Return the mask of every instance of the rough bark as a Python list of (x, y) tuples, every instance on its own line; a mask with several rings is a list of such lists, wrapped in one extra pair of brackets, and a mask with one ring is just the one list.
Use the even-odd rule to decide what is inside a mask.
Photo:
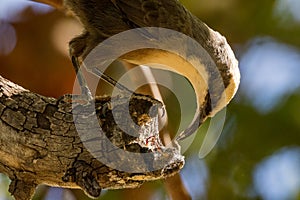
[[(129, 102), (129, 111), (130, 119), (126, 116), (127, 102), (125, 96), (109, 97), (97, 97), (93, 102), (87, 101), (79, 96), (66, 95), (58, 99), (43, 96), (31, 92), (5, 79), (0, 76), (0, 172), (6, 174), (12, 180), (9, 190), (17, 200), (31, 199), (37, 185), (42, 184), (71, 188), (81, 188), (90, 196), (95, 197), (99, 196), (102, 188), (115, 189), (137, 187), (146, 181), (164, 178), (175, 174), (183, 167), (184, 161), (177, 147), (164, 147), (159, 140), (157, 126), (159, 102), (149, 97), (141, 95), (133, 95)], [(123, 154), (118, 154), (119, 150), (134, 153), (133, 157), (122, 157)], [(128, 167), (128, 171), (118, 170), (118, 166)], [(114, 149), (108, 148), (108, 140), (114, 145)], [(110, 158), (115, 162), (105, 161)], [(140, 159), (138, 155), (146, 155)], [(96, 122), (92, 116), (97, 116)], [(101, 127), (100, 132), (96, 127)], [(104, 163), (109, 163), (110, 167)]]

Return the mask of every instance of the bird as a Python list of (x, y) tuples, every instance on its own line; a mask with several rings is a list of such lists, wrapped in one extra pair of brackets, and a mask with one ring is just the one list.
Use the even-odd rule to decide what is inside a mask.
[[(195, 91), (197, 104), (197, 108), (194, 118), (188, 127), (180, 133), (177, 139), (181, 140), (193, 134), (206, 119), (213, 116), (226, 106), (236, 94), (240, 80), (240, 74), (237, 60), (225, 37), (210, 28), (188, 10), (177, 0), (64, 0), (63, 5), (65, 9), (75, 15), (82, 24), (84, 28), (82, 34), (72, 39), (69, 43), (69, 53), (83, 94), (88, 97), (92, 98), (91, 93), (81, 72), (80, 65), (97, 46), (110, 38), (127, 31), (136, 30), (137, 38), (121, 38), (119, 42), (123, 42), (128, 39), (133, 44), (140, 42), (150, 46), (154, 44), (154, 48), (141, 48), (121, 55), (118, 59), (137, 65), (141, 65), (147, 63), (157, 63), (160, 65), (151, 65), (151, 67), (163, 70), (173, 71), (185, 77), (191, 84)], [(126, 90), (122, 85), (93, 66), (89, 69), (94, 73), (100, 75), (105, 80), (121, 89)], [(166, 50), (174, 45), (177, 48), (179, 53)], [(111, 46), (110, 51), (114, 51), (125, 47), (119, 46)], [(155, 45), (165, 47), (166, 49), (155, 48)], [(166, 30), (166, 34), (160, 34)]]

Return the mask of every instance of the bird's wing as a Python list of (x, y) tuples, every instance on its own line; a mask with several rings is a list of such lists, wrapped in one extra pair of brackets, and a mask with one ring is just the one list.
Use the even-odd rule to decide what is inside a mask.
[(191, 31), (189, 23), (190, 23), (190, 14), (179, 1), (175, 0), (115, 0), (111, 0), (117, 8), (119, 8), (124, 15), (127, 20), (139, 27), (159, 27), (168, 28), (174, 30), (179, 31), (188, 35), (190, 35)]

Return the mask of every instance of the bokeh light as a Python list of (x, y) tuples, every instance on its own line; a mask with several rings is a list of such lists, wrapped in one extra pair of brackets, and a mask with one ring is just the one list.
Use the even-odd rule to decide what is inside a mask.
[(1, 21), (0, 22), (0, 55), (7, 55), (11, 52), (12, 52), (16, 45), (17, 38), (15, 29), (14, 28), (11, 24)]
[(256, 38), (249, 43), (248, 50), (241, 56), (240, 63), (240, 67), (242, 75), (240, 92), (241, 91), (248, 97), (248, 101), (256, 107), (259, 112), (267, 112), (283, 101), (288, 98), (290, 94), (300, 87), (300, 81), (299, 77), (300, 71), (300, 51), (296, 48), (277, 41), (268, 37), (264, 37), (262, 38)]
[(53, 10), (53, 8), (47, 5), (38, 3), (32, 1), (24, 0), (1, 0), (0, 3), (0, 21), (13, 22), (19, 22), (24, 20), (23, 16), (19, 14), (23, 11), (23, 10), (28, 8), (32, 9), (33, 12), (37, 14), (44, 14), (49, 12)]
[(300, 148), (294, 148), (285, 148), (275, 153), (258, 164), (254, 172), (253, 179), (254, 177), (254, 186), (258, 194), (265, 200), (288, 200), (297, 199), (297, 195), (300, 194)]
[(300, 7), (300, 1), (298, 0), (278, 0), (275, 2), (274, 15), (281, 20), (281, 24), (287, 26), (289, 26), (290, 21), (288, 20), (292, 20), (293, 22), (300, 23), (300, 11), (299, 13)]
[(187, 160), (185, 166), (182, 171), (182, 177), (185, 184), (189, 193), (192, 197), (192, 199), (205, 199), (206, 195), (207, 183), (209, 179), (209, 172), (206, 164), (204, 160), (199, 160), (198, 156), (194, 155)]

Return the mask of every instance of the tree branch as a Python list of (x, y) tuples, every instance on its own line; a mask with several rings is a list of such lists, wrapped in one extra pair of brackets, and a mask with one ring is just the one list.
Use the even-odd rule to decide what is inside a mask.
[[(17, 200), (31, 199), (37, 185), (44, 184), (69, 188), (82, 188), (89, 196), (98, 197), (102, 188), (112, 189), (137, 187), (146, 181), (164, 178), (175, 174), (183, 167), (184, 161), (177, 148), (173, 147), (167, 148), (163, 146), (159, 140), (157, 122), (157, 113), (159, 108), (154, 102), (142, 96), (135, 96), (131, 97), (128, 108), (125, 97), (97, 97), (94, 102), (88, 102), (78, 96), (66, 95), (58, 99), (42, 96), (31, 92), (5, 79), (0, 76), (0, 172), (7, 174), (12, 181), (9, 190)], [(117, 152), (120, 150), (134, 153), (133, 158), (124, 157)], [(150, 153), (146, 159), (136, 159), (145, 152)], [(118, 165), (130, 169), (128, 172), (117, 169)], [(122, 130), (118, 122), (124, 123), (127, 130)], [(96, 109), (97, 121), (93, 120), (93, 113), (95, 107)], [(107, 141), (111, 142), (115, 148), (109, 150)], [(101, 128), (99, 132), (94, 132), (99, 124)], [(129, 107), (130, 117), (126, 116), (126, 111)], [(104, 159), (112, 159), (112, 164)], [(136, 136), (127, 135), (128, 131)], [(140, 171), (143, 166), (148, 170)], [(154, 167), (162, 163), (161, 168)], [(150, 137), (152, 142), (147, 142)], [(103, 163), (109, 163), (109, 167)]]

